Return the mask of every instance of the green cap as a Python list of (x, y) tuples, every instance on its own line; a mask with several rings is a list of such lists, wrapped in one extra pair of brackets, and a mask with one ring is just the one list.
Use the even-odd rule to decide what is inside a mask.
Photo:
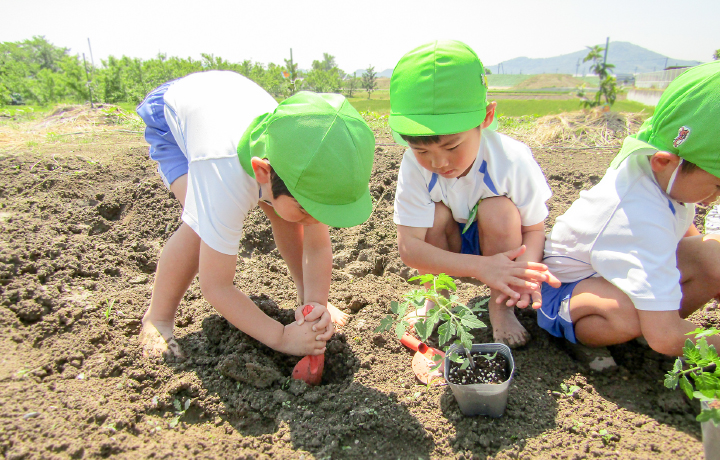
[(396, 133), (414, 136), (453, 134), (466, 131), (481, 125), (486, 116), (487, 96), (487, 81), (483, 65), (474, 51), (462, 42), (451, 40), (430, 42), (417, 48), (402, 57), (396, 66), (391, 77), (390, 90), (391, 113), (389, 117), (389, 125)]
[(622, 149), (612, 162), (611, 167), (616, 168), (629, 156), (641, 150), (651, 149), (673, 153), (720, 178), (720, 61), (714, 61), (709, 63), (690, 68), (672, 81), (659, 100), (652, 117), (648, 118), (640, 128), (639, 132), (625, 139)]
[(349, 227), (361, 224), (370, 216), (372, 205), (369, 189), (369, 181), (374, 157), (375, 141), (373, 133), (362, 117), (342, 95), (299, 92), (280, 103), (273, 112), (264, 114), (256, 118), (246, 130), (240, 141), (237, 149), (240, 162), (246, 172), (254, 178), (251, 162), (252, 157), (266, 158), (298, 203), (313, 217), (319, 221), (333, 227)]

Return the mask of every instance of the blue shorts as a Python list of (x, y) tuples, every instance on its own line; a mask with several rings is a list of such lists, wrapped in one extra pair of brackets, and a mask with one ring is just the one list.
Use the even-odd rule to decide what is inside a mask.
[(473, 221), (469, 229), (464, 234), (462, 233), (465, 226), (465, 223), (457, 223), (461, 234), (462, 243), (461, 252), (463, 254), (482, 255), (481, 250), (479, 244), (479, 236), (477, 226), (477, 221)]
[(164, 115), (164, 95), (175, 79), (162, 85), (150, 92), (136, 110), (138, 114), (146, 124), (145, 139), (150, 145), (149, 154), (151, 159), (158, 163), (158, 171), (163, 181), (168, 188), (176, 179), (188, 173), (188, 160), (175, 140)]
[(543, 283), (541, 288), (542, 302), (542, 306), (537, 313), (537, 317), (538, 325), (555, 337), (564, 337), (572, 343), (577, 343), (574, 330), (569, 311), (569, 302), (575, 287), (581, 280), (569, 283), (564, 283), (558, 288), (554, 288), (547, 283)]

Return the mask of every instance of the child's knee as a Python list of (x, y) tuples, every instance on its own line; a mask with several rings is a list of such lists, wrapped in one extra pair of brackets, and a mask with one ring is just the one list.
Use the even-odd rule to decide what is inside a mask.
[(435, 209), (433, 227), (429, 229), (426, 235), (426, 242), (434, 246), (447, 249), (448, 241), (455, 238), (454, 234), (457, 233), (457, 225), (453, 218), (452, 211), (440, 201), (435, 204)]
[(483, 199), (478, 208), (478, 229), (482, 239), (494, 241), (502, 241), (513, 237), (514, 236), (521, 239), (521, 220), (519, 212), (516, 206), (509, 198), (502, 196)]

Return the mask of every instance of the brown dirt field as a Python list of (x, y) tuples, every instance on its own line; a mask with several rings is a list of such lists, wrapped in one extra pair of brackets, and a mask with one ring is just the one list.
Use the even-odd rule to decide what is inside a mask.
[[(368, 222), (355, 228), (331, 230), (335, 263), (329, 300), (352, 315), (350, 321), (328, 344), (323, 384), (313, 388), (288, 378), (298, 358), (276, 353), (231, 326), (202, 298), (197, 280), (186, 293), (176, 319), (176, 336), (190, 357), (182, 363), (143, 360), (137, 340), (141, 318), (147, 307), (159, 251), (179, 223), (180, 206), (162, 185), (140, 135), (122, 127), (113, 130), (101, 117), (69, 136), (42, 136), (36, 128), (5, 120), (0, 126), (0, 453), (7, 459), (126, 458), (348, 459), (593, 458), (701, 458), (699, 405), (664, 387), (661, 380), (673, 361), (635, 343), (610, 348), (620, 367), (608, 374), (593, 373), (571, 358), (561, 343), (537, 328), (534, 311), (520, 311), (518, 316), (534, 337), (526, 347), (513, 351), (516, 368), (505, 415), (498, 419), (462, 416), (447, 385), (428, 388), (416, 382), (410, 366), (412, 355), (393, 335), (373, 332), (393, 301), (410, 288), (406, 280), (412, 273), (398, 258), (392, 212), (397, 172), (402, 153), (381, 121), (371, 121), (379, 139), (370, 187), (377, 206)], [(292, 321), (295, 297), (293, 283), (273, 242), (269, 223), (257, 208), (248, 215), (234, 282), (268, 314), (286, 323)], [(550, 142), (533, 150), (553, 190), (548, 228), (580, 192), (598, 182), (616, 149), (572, 147)], [(486, 287), (465, 278), (458, 283), (461, 301), (486, 297)], [(717, 305), (709, 305), (692, 317), (698, 324), (720, 326)], [(581, 387), (573, 396), (562, 395), (560, 383)], [(476, 342), (490, 341), (490, 331), (476, 333)], [(175, 401), (189, 409), (176, 415)]]

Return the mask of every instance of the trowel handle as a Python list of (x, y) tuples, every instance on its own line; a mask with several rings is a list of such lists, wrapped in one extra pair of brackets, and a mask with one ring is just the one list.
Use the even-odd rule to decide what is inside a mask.
[(409, 334), (405, 333), (400, 340), (402, 344), (415, 351), (418, 351), (423, 354), (428, 350), (428, 346), (415, 337)]
[(309, 304), (308, 304), (306, 305), (305, 305), (302, 311), (303, 316), (305, 317), (312, 312), (313, 308), (313, 306)]

